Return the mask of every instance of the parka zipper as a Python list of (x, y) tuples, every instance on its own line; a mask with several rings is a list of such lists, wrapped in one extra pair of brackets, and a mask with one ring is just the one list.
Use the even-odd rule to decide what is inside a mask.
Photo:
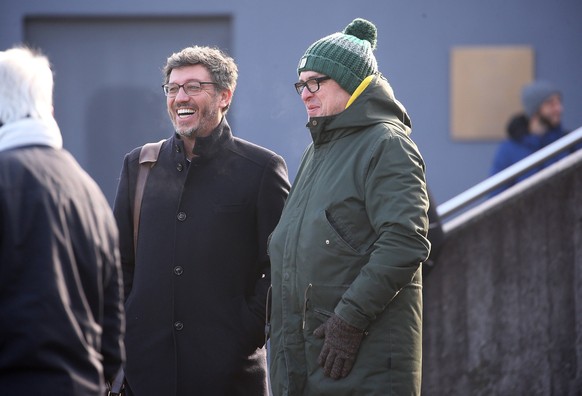
[(270, 331), (271, 327), (270, 320), (271, 313), (270, 300), (272, 289), (272, 284), (271, 284), (268, 289), (267, 293), (266, 302), (265, 307), (266, 305), (265, 320), (265, 330), (264, 328), (265, 336), (265, 347), (267, 344), (268, 340), (270, 336)]

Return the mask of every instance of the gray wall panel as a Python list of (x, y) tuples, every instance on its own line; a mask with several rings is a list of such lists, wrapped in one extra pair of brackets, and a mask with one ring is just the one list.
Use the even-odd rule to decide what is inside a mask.
[(166, 101), (161, 88), (163, 66), (169, 54), (193, 43), (218, 46), (227, 50), (231, 44), (231, 23), (229, 18), (176, 18), (45, 17), (26, 19), (26, 41), (43, 49), (52, 61), (55, 74), (55, 114), (62, 131), (65, 145), (100, 185), (112, 204), (114, 198), (118, 177), (124, 154), (133, 148), (147, 142), (170, 136), (173, 131), (166, 112)]
[[(24, 23), (28, 17), (107, 18), (126, 18), (128, 30), (141, 29), (129, 21), (138, 18), (165, 19), (169, 15), (192, 20), (211, 20), (219, 25), (222, 16), (231, 20), (228, 44), (239, 65), (240, 77), (230, 117), (237, 134), (273, 149), (285, 156), (293, 179), (309, 136), (305, 128), (305, 111), (291, 84), (297, 79), (296, 66), (304, 50), (315, 40), (341, 29), (352, 19), (359, 16), (372, 20), (379, 28), (377, 55), (380, 68), (391, 82), (397, 95), (410, 112), (413, 122), (413, 137), (418, 144), (426, 161), (429, 183), (438, 203), (442, 203), (486, 178), (497, 142), (463, 142), (451, 140), (449, 132), (449, 56), (451, 47), (461, 45), (529, 45), (535, 49), (535, 76), (553, 81), (563, 89), (565, 104), (565, 125), (572, 129), (582, 125), (582, 80), (579, 76), (582, 65), (582, 52), (579, 42), (582, 35), (582, 2), (578, 0), (492, 0), (487, 2), (446, 0), (431, 2), (423, 0), (397, 1), (363, 0), (357, 3), (333, 0), (278, 2), (264, 0), (197, 2), (186, 0), (169, 0), (165, 2), (139, 0), (87, 2), (74, 0), (28, 0), (23, 2), (7, 1), (0, 3), (0, 48), (5, 48), (24, 40)], [(151, 58), (141, 50), (144, 67), (158, 68), (171, 50), (218, 33), (222, 29), (206, 26), (206, 36), (196, 35), (197, 30), (186, 25), (177, 35), (165, 29), (148, 36), (157, 46), (157, 39), (171, 36)], [(61, 108), (58, 121), (67, 124), (75, 115)], [(123, 40), (123, 36), (111, 33), (109, 41)], [(103, 59), (103, 71), (108, 73), (110, 60)], [(150, 72), (150, 83), (157, 82), (155, 72)], [(170, 22), (171, 26), (181, 30), (180, 23)], [(126, 45), (125, 49), (132, 55), (132, 45)]]

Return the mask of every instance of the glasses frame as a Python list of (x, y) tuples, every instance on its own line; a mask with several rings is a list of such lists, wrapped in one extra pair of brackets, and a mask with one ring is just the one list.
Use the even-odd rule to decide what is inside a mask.
[[(321, 82), (331, 79), (331, 77), (329, 76), (321, 76), (323, 77), (319, 77), (311, 78), (303, 82), (298, 82), (294, 84), (294, 86), (298, 94), (301, 95), (304, 89), (307, 88), (307, 89), (310, 93), (314, 93), (318, 91), (319, 91)], [(308, 85), (311, 81), (315, 81), (317, 83), (317, 87), (313, 90)]]
[[(163, 93), (164, 91), (165, 96), (172, 98), (177, 96), (179, 92), (180, 88), (182, 88), (186, 94), (186, 95), (191, 96), (195, 96), (199, 94), (202, 90), (202, 86), (205, 85), (218, 85), (218, 83), (214, 82), (205, 82), (191, 81), (187, 81), (187, 82), (183, 84), (171, 83), (167, 83), (162, 85)], [(186, 90), (185, 86), (192, 83), (196, 83), (200, 86), (198, 90), (194, 93), (188, 93)], [(168, 86), (170, 86), (170, 85), (179, 87), (178, 88), (178, 89), (174, 95), (170, 94), (167, 90)]]

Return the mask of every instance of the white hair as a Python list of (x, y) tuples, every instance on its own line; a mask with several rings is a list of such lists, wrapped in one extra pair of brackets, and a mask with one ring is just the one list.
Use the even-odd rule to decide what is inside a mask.
[(53, 75), (48, 58), (40, 53), (36, 53), (25, 47), (16, 47), (0, 52), (0, 124), (7, 124), (27, 117), (46, 120), (53, 118)]

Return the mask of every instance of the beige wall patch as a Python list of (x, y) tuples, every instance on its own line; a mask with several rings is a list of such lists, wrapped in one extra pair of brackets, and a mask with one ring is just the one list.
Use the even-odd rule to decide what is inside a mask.
[(451, 50), (450, 71), (451, 95), (451, 135), (453, 139), (464, 140), (499, 140), (506, 137), (506, 126), (510, 117), (522, 109), (521, 100), (521, 90), (523, 86), (533, 80), (534, 70), (534, 59), (533, 48), (526, 46), (473, 46), (471, 47), (456, 47)]

